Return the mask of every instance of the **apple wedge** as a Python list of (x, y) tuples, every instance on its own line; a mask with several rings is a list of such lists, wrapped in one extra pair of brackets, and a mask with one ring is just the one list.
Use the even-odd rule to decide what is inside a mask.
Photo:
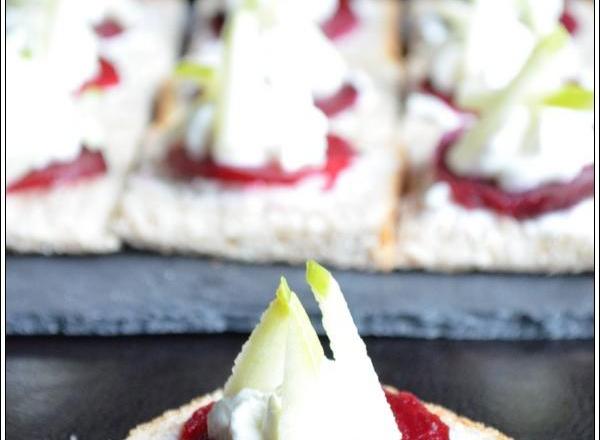
[(314, 414), (318, 407), (320, 378), (321, 368), (325, 358), (321, 344), (306, 312), (295, 294), (291, 291), (290, 302), (292, 318), (289, 323), (287, 347), (285, 361), (284, 378), (281, 388), (281, 414), (279, 422), (279, 438), (287, 440), (304, 440), (310, 438), (316, 438), (318, 425), (315, 421), (319, 414)]
[(224, 387), (224, 396), (234, 396), (244, 388), (249, 388), (265, 392), (272, 392), (282, 383), (284, 375), (284, 365), (287, 348), (288, 329), (291, 316), (291, 308), (290, 303), (292, 294), (285, 279), (281, 278), (280, 285), (276, 292), (276, 296), (262, 316), (260, 321), (251, 334), (234, 363), (231, 375)]
[(359, 334), (343, 295), (337, 282), (326, 269), (314, 261), (307, 261), (306, 278), (319, 305), (322, 315), (323, 326), (329, 338), (332, 351), (334, 356), (335, 368), (352, 383), (353, 393), (361, 397), (361, 402), (368, 402), (368, 405), (362, 405), (359, 412), (357, 407), (357, 415), (346, 414), (351, 421), (353, 417), (369, 420), (369, 424), (356, 424), (355, 428), (361, 431), (355, 438), (376, 438), (380, 440), (398, 440), (401, 436), (396, 423), (395, 418), (389, 405), (364, 343)]
[(301, 440), (312, 437), (314, 427), (313, 420), (315, 404), (318, 400), (321, 366), (325, 358), (321, 344), (307, 314), (295, 293), (291, 291), (285, 279), (281, 278), (276, 297), (271, 303), (235, 361), (232, 374), (225, 386), (224, 394), (227, 398), (234, 396), (244, 389), (251, 389), (273, 394), (269, 402), (268, 418), (265, 422), (264, 429), (272, 439)]

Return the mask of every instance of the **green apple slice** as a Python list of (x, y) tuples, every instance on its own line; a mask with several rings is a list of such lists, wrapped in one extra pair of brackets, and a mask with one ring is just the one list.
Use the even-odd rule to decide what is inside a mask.
[(180, 78), (189, 79), (196, 81), (203, 86), (212, 84), (216, 76), (216, 70), (214, 66), (200, 64), (190, 60), (183, 60), (175, 67), (175, 75)]
[(216, 115), (214, 131), (214, 147), (226, 150), (239, 143), (243, 137), (246, 143), (250, 141), (240, 131), (240, 127), (246, 127), (248, 119), (256, 116), (256, 103), (261, 101), (262, 97), (259, 86), (263, 80), (257, 61), (257, 49), (260, 45), (260, 23), (257, 11), (252, 7), (245, 5), (233, 11), (225, 24), (223, 34), (224, 52), (219, 75), (219, 84), (216, 95)]
[(513, 106), (524, 98), (538, 75), (545, 67), (548, 61), (562, 49), (568, 41), (569, 35), (563, 27), (559, 26), (555, 31), (544, 37), (539, 41), (522, 69), (503, 91), (498, 94), (486, 107), (477, 123), (467, 131), (458, 144), (450, 151), (449, 160), (452, 167), (458, 171), (469, 173), (475, 169), (481, 151), (485, 146), (489, 138), (505, 121)]
[(542, 101), (543, 105), (556, 107), (560, 107), (575, 110), (589, 110), (593, 109), (594, 103), (594, 92), (575, 84), (567, 84), (557, 91), (544, 97)]
[(343, 295), (337, 282), (326, 269), (314, 261), (307, 261), (306, 278), (319, 305), (322, 315), (323, 326), (329, 338), (331, 347), (337, 367), (342, 369), (344, 374), (353, 379), (352, 386), (356, 395), (361, 396), (361, 401), (368, 402), (368, 412), (369, 428), (376, 427), (377, 432), (374, 438), (396, 440), (401, 436), (393, 414), (390, 408), (364, 343), (359, 334)]
[(244, 388), (249, 388), (265, 392), (272, 392), (281, 384), (284, 376), (284, 364), (287, 348), (288, 329), (291, 316), (291, 304), (292, 294), (285, 279), (282, 278), (274, 300), (270, 304), (234, 362), (232, 373), (225, 386), (224, 391), (225, 396), (231, 396), (235, 395)]
[(281, 387), (281, 410), (278, 428), (279, 439), (289, 440), (304, 440), (315, 437), (315, 409), (318, 403), (319, 381), (322, 363), (325, 359), (324, 353), (317, 335), (305, 311), (296, 295), (292, 292), (290, 300), (290, 306), (292, 318), (289, 323), (287, 349), (286, 351), (284, 377)]

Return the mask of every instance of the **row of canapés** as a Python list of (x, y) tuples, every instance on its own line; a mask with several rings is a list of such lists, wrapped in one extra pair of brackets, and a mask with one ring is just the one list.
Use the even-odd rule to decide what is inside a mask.
[[(593, 4), (585, 0), (522, 1), (464, 0), (413, 1), (337, 0), (204, 1), (196, 3), (190, 48), (157, 94), (153, 121), (139, 143), (132, 139), (143, 131), (132, 115), (145, 114), (156, 86), (155, 74), (173, 59), (183, 7), (169, 17), (153, 1), (128, 1), (155, 21), (104, 12), (84, 21), (74, 15), (76, 2), (64, 0), (36, 15), (15, 6), (15, 24), (8, 34), (17, 85), (8, 106), (17, 118), (9, 124), (9, 164), (7, 208), (7, 244), (15, 250), (41, 252), (91, 252), (116, 250), (121, 242), (158, 251), (206, 254), (253, 261), (299, 261), (314, 257), (342, 267), (578, 271), (593, 267)], [(94, 149), (82, 130), (89, 124), (70, 122), (89, 113), (104, 122), (119, 153), (131, 151), (117, 179), (107, 179), (113, 171), (109, 148)], [(105, 106), (94, 105), (118, 88), (119, 69), (103, 53), (109, 45), (122, 62), (132, 85)], [(102, 74), (92, 82), (83, 62), (91, 50)], [(23, 80), (42, 63), (58, 67), (35, 82)], [(18, 129), (31, 114), (48, 128), (42, 131)], [(66, 110), (52, 112), (49, 106), (81, 105), (69, 120)], [(409, 35), (407, 56), (400, 58), (398, 35)], [(41, 106), (26, 105), (26, 96), (41, 101)], [(61, 58), (77, 49), (86, 55)], [(73, 25), (53, 26), (59, 18)], [(65, 87), (47, 87), (47, 80)], [(401, 32), (400, 22), (411, 31)]]

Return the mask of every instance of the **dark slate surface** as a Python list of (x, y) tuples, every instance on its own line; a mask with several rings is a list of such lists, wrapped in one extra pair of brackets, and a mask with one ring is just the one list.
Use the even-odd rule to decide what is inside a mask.
[[(116, 440), (124, 438), (129, 429), (193, 398), (221, 386), (245, 337), (240, 335), (215, 335), (211, 336), (181, 336), (101, 338), (8, 338), (6, 348), (6, 439), (68, 440), (74, 436), (79, 440)], [(516, 439), (534, 440), (572, 440), (591, 439), (594, 435), (594, 341), (516, 342), (427, 341), (384, 338), (367, 340), (367, 345), (381, 381), (413, 392), (423, 399), (442, 404), (460, 413), (498, 428)], [(353, 395), (350, 383), (347, 395)]]
[[(75, 257), (10, 256), (7, 260), (7, 326), (9, 334), (28, 335), (62, 334), (81, 335), (147, 334), (249, 331), (272, 296), (279, 278), (283, 273), (301, 297), (312, 315), (317, 311), (306, 287), (303, 268), (280, 265), (250, 265), (182, 257), (167, 257), (131, 252), (111, 256)], [(384, 274), (370, 274), (347, 271), (335, 271), (361, 331), (366, 335), (406, 336), (432, 338), (439, 337), (470, 339), (568, 339), (593, 337), (594, 290), (592, 276), (550, 276), (483, 274), (446, 275), (415, 272)]]

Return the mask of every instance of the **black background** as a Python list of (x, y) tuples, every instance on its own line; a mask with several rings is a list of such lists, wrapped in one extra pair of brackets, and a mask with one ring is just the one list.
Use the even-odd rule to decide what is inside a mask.
[[(7, 344), (7, 439), (67, 439), (74, 434), (78, 440), (123, 438), (129, 429), (193, 398), (219, 387), (224, 381), (245, 336), (227, 334), (218, 336), (172, 336), (101, 338), (46, 338), (10, 337)], [(368, 347), (382, 381), (412, 391), (425, 400), (443, 404), (465, 415), (492, 425), (518, 439), (584, 439), (594, 437), (594, 342), (462, 342), (395, 339), (367, 339)], [(352, 384), (348, 385), (348, 398), (352, 398)]]

